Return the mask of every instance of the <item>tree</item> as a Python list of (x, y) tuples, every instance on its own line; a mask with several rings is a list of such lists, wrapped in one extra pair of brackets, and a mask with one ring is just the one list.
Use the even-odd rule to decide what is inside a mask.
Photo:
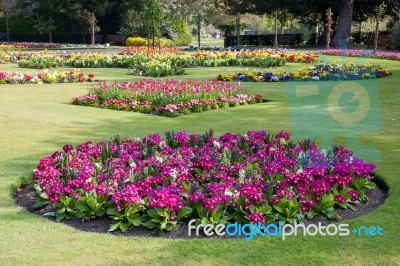
[(209, 0), (196, 0), (190, 3), (192, 3), (192, 10), (194, 10), (194, 14), (192, 15), (192, 19), (194, 22), (197, 28), (197, 37), (198, 45), (200, 48), (201, 44), (201, 31), (202, 23), (209, 23), (211, 18), (212, 17), (214, 13), (214, 9), (211, 1)]
[(340, 3), (338, 14), (339, 17), (336, 29), (336, 32), (333, 40), (333, 44), (337, 46), (342, 42), (343, 42), (347, 43), (351, 33), (351, 27), (352, 21), (354, 0), (341, 0)]
[(91, 36), (91, 44), (94, 45), (95, 45), (95, 33), (99, 31), (100, 29), (101, 28), (97, 25), (97, 21), (98, 22), (94, 13), (86, 10), (84, 12), (86, 16), (86, 20), (88, 24), (89, 28), (89, 32)]
[(218, 9), (219, 9), (230, 15), (236, 16), (236, 29), (237, 43), (237, 47), (240, 47), (240, 43), (241, 23), (241, 15), (242, 15), (248, 12), (255, 12), (255, 5), (257, 1), (234, 0), (233, 0), (216, 0), (214, 3)]
[(333, 14), (331, 10), (331, 8), (329, 8), (326, 13), (326, 25), (325, 23), (326, 31), (326, 49), (329, 49), (330, 47), (331, 34), (332, 28), (331, 28), (333, 23), (332, 18)]
[(161, 8), (160, 1), (158, 0), (145, 0), (143, 18), (144, 24), (147, 31), (147, 37), (149, 47), (150, 45), (150, 40), (152, 40), (152, 45), (154, 50), (155, 44), (155, 39), (157, 38), (159, 39), (161, 35), (160, 31), (161, 25), (161, 21), (163, 18), (163, 12)]
[(49, 18), (41, 17), (39, 17), (36, 21), (34, 28), (40, 33), (48, 33), (49, 35), (49, 41), (50, 43), (53, 42), (52, 36), (53, 32), (57, 29), (55, 22), (51, 16), (47, 17)]
[(1, 11), (5, 14), (6, 22), (7, 40), (8, 43), (10, 40), (10, 24), (9, 19), (15, 8), (17, 3), (17, 0), (2, 0), (0, 3)]

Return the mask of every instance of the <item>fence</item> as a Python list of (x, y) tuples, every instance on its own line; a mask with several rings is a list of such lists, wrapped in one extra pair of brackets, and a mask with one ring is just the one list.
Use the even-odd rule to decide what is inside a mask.
[[(274, 43), (275, 35), (270, 34), (268, 35), (240, 35), (240, 46), (272, 46)], [(278, 36), (278, 45), (299, 45), (303, 41), (302, 34), (283, 34)], [(224, 47), (232, 47), (237, 46), (237, 36), (226, 36), (224, 40)]]

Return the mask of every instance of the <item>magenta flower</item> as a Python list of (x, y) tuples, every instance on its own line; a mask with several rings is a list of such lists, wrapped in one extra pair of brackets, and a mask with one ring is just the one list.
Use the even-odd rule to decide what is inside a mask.
[(266, 219), (264, 215), (258, 212), (255, 212), (251, 213), (248, 217), (248, 218), (251, 222), (255, 224), (259, 223), (264, 224), (266, 223)]
[(342, 195), (338, 194), (340, 195), (335, 195), (334, 198), (335, 202), (342, 203), (346, 203), (346, 198)]

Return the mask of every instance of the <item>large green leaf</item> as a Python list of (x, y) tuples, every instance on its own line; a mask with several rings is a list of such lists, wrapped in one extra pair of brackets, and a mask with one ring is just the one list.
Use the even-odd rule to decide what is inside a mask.
[(82, 212), (86, 213), (91, 212), (91, 210), (86, 201), (80, 200), (76, 202), (76, 208)]
[(184, 217), (185, 217), (191, 214), (193, 210), (192, 208), (188, 207), (184, 207), (178, 212), (177, 217), (177, 219), (178, 221)]
[(158, 225), (157, 223), (150, 221), (145, 221), (147, 222), (143, 222), (142, 225), (149, 229), (153, 229), (157, 227)]

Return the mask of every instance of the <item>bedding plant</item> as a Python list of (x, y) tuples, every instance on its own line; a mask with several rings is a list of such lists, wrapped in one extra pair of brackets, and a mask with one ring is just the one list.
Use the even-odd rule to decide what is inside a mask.
[(367, 201), (366, 191), (375, 187), (371, 179), (376, 166), (354, 156), (350, 150), (336, 146), (327, 150), (319, 149), (314, 142), (309, 139), (299, 142), (290, 139), (290, 134), (284, 131), (274, 136), (265, 130), (257, 131), (249, 131), (243, 135), (228, 133), (216, 138), (211, 130), (203, 134), (189, 134), (184, 131), (168, 132), (164, 140), (158, 133), (148, 135), (141, 139), (123, 139), (117, 136), (111, 141), (104, 141), (96, 143), (89, 141), (76, 146), (68, 145), (41, 159), (33, 175), (32, 181), (37, 194), (37, 200), (34, 207), (53, 206), (57, 221), (69, 218), (94, 219), (106, 216), (111, 219), (109, 231), (119, 230), (123, 231), (138, 226), (165, 231), (171, 231), (189, 218), (196, 219), (198, 224), (215, 224), (232, 222), (247, 223), (269, 223), (277, 221), (289, 223), (319, 216), (330, 218), (337, 217), (335, 207), (353, 209), (357, 203)]
[(244, 89), (231, 84), (219, 81), (201, 81), (191, 80), (187, 81), (165, 80), (141, 80), (133, 83), (127, 82), (116, 82), (112, 83), (102, 82), (95, 83), (89, 90), (88, 94), (75, 97), (71, 100), (71, 104), (98, 107), (102, 108), (137, 112), (172, 117), (222, 108), (234, 107), (242, 105), (259, 103), (263, 101), (261, 95), (252, 95), (246, 94)]
[(350, 63), (346, 63), (342, 65), (338, 64), (321, 64), (313, 66), (307, 69), (302, 69), (294, 72), (286, 71), (277, 72), (269, 71), (264, 73), (247, 71), (233, 74), (220, 74), (217, 76), (217, 80), (226, 81), (248, 81), (259, 82), (263, 81), (268, 82), (303, 81), (326, 81), (331, 80), (335, 81), (340, 80), (357, 80), (381, 78), (390, 75), (389, 70), (378, 65), (368, 64), (359, 65)]

